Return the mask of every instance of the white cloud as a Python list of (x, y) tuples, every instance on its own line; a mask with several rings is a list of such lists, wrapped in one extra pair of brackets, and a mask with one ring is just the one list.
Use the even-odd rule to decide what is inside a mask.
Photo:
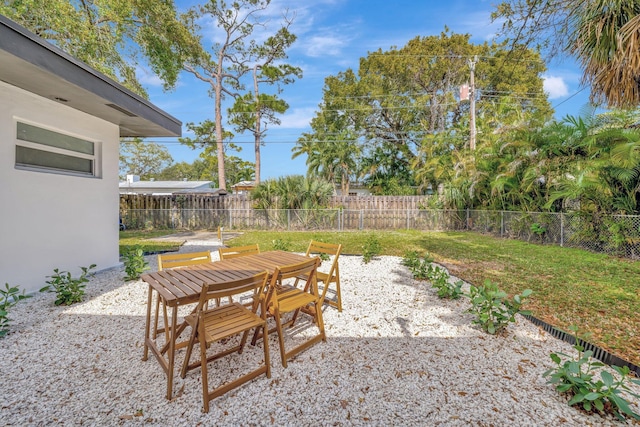
[(281, 119), (281, 123), (278, 127), (278, 129), (301, 129), (308, 128), (312, 119), (315, 115), (316, 109), (311, 107), (305, 108), (294, 108), (289, 112), (284, 115)]
[(307, 55), (311, 57), (337, 56), (341, 55), (342, 49), (347, 44), (344, 38), (337, 36), (311, 36), (303, 43)]
[(136, 71), (136, 74), (140, 83), (144, 86), (160, 87), (163, 85), (163, 81), (155, 74), (149, 70), (144, 68), (138, 67)]
[(543, 83), (543, 89), (548, 95), (550, 99), (555, 99), (564, 97), (569, 94), (568, 86), (567, 85), (562, 77), (552, 76), (545, 76)]

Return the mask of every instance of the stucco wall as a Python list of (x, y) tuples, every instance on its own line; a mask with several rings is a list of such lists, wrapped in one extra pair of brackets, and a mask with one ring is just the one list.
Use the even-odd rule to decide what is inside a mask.
[[(4, 83), (0, 81), (0, 286), (4, 286), (5, 282), (30, 292), (36, 291), (46, 284), (47, 276), (52, 274), (54, 268), (71, 271), (74, 276), (80, 273), (80, 267), (96, 263), (99, 270), (118, 265), (118, 168), (119, 130), (117, 126), (53, 101)], [(18, 120), (88, 140), (101, 142), (101, 177), (97, 178), (20, 170), (15, 168), (16, 120)]]

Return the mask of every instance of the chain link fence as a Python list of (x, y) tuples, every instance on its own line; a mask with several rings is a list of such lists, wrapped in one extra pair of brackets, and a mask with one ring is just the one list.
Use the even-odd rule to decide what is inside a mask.
[(424, 209), (392, 210), (358, 210), (336, 209), (296, 210), (225, 209), (174, 209), (128, 209), (121, 212), (122, 220), (127, 229), (160, 229), (193, 230), (224, 228), (228, 230), (288, 230), (292, 231), (321, 230), (345, 231), (350, 230), (384, 230), (411, 229), (429, 231), (473, 231), (505, 238), (516, 239), (539, 244), (551, 244), (585, 249), (633, 259), (640, 259), (640, 216), (615, 215), (605, 216), (580, 213), (557, 213), (461, 210), (428, 210)]

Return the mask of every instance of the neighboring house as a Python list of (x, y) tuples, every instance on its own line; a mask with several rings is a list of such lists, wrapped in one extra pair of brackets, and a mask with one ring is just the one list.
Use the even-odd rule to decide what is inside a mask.
[(100, 270), (119, 265), (118, 230), (119, 204), (118, 185), (119, 137), (175, 137), (181, 135), (181, 122), (116, 82), (74, 58), (15, 23), (0, 15), (0, 199), (2, 203), (0, 218), (0, 287), (7, 283), (32, 293), (42, 287), (55, 268), (71, 272), (76, 278), (81, 268), (95, 263)]
[(339, 185), (336, 186), (335, 195), (338, 196), (367, 196), (371, 195), (371, 191), (365, 186), (361, 184), (357, 184), (351, 183), (349, 186), (348, 194), (343, 194)]
[(120, 194), (141, 194), (162, 195), (187, 194), (227, 195), (227, 191), (211, 187), (213, 181), (154, 181), (140, 181), (138, 176), (134, 175), (127, 175), (127, 181), (119, 183)]
[(255, 181), (242, 181), (235, 184), (231, 187), (234, 194), (247, 194), (251, 192), (256, 186), (256, 185)]

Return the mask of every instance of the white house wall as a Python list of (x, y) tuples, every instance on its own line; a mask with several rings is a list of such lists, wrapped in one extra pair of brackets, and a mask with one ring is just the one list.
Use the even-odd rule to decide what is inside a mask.
[[(55, 267), (70, 272), (75, 276), (80, 273), (80, 267), (96, 263), (99, 270), (118, 265), (118, 175), (119, 133), (118, 126), (45, 98), (33, 94), (0, 81), (0, 287), (7, 283), (33, 293), (41, 288)], [(51, 130), (100, 143), (101, 147), (101, 177), (95, 178), (15, 169), (16, 121), (22, 121)]]

